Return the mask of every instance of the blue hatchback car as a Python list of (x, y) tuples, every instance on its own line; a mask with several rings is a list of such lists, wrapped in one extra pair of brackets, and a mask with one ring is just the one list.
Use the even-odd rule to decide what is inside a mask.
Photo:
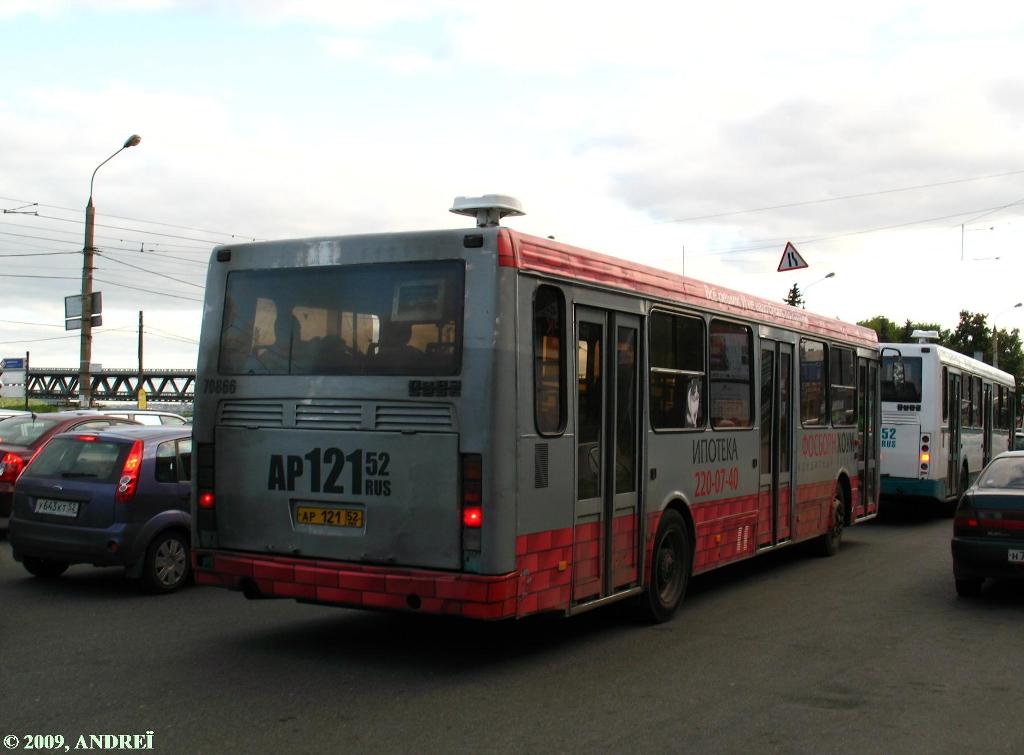
[(139, 579), (154, 592), (171, 592), (184, 585), (190, 576), (190, 490), (191, 428), (187, 426), (144, 426), (124, 425), (98, 431), (57, 434), (38, 452), (20, 476), (15, 488), (8, 537), (14, 556), (33, 576), (58, 577), (72, 564), (86, 563), (98, 566), (124, 565), (128, 576)]

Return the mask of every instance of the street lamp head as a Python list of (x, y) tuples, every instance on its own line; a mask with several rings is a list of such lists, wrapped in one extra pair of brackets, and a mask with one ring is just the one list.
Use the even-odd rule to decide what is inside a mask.
[(826, 279), (835, 277), (835, 273), (833, 272), (829, 272), (825, 277)]
[(123, 148), (133, 147), (138, 145), (141, 141), (141, 137), (137, 134), (133, 134), (124, 142)]

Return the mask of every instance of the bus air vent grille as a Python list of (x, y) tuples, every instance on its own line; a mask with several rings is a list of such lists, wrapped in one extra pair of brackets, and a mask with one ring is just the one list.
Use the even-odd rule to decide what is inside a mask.
[(447, 431), (453, 429), (453, 423), (451, 407), (443, 404), (377, 404), (375, 414), (375, 430), (410, 431)]
[(892, 424), (918, 425), (922, 421), (917, 413), (882, 412), (882, 422)]
[(313, 429), (317, 428), (328, 429), (359, 429), (362, 425), (362, 409), (360, 405), (340, 401), (318, 400), (309, 400), (296, 403), (296, 427)]
[(548, 443), (538, 443), (535, 447), (535, 488), (539, 489), (548, 487), (549, 481), (549, 447)]
[(221, 403), (219, 410), (218, 425), (238, 427), (282, 427), (284, 411), (281, 402), (265, 402), (228, 400)]

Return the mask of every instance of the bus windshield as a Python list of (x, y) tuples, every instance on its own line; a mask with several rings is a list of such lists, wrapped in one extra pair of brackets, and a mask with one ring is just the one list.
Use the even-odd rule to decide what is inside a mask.
[(899, 357), (892, 355), (883, 355), (882, 360), (881, 395), (882, 402), (910, 402), (917, 403), (922, 401), (922, 357)]
[(464, 262), (445, 261), (236, 271), (228, 274), (219, 353), (220, 374), (299, 375), (454, 375), (460, 371)]

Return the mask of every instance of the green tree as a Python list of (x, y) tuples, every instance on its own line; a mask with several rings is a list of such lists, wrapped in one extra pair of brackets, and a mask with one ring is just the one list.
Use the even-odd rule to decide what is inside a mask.
[(898, 343), (913, 343), (912, 333), (916, 330), (935, 331), (939, 332), (939, 342), (944, 344), (944, 339), (948, 336), (949, 332), (936, 323), (930, 323), (914, 322), (908, 319), (901, 326), (883, 315), (877, 315), (869, 319), (858, 321), (859, 325), (873, 329), (877, 335), (879, 342)]
[(783, 301), (791, 306), (797, 307), (802, 306), (805, 302), (803, 295), (799, 288), (797, 283), (794, 283)]
[(982, 360), (991, 364), (992, 360), (991, 341), (991, 331), (987, 324), (987, 315), (980, 313), (974, 313), (962, 309), (956, 329), (941, 342), (946, 346), (967, 356), (973, 357), (980, 352)]

